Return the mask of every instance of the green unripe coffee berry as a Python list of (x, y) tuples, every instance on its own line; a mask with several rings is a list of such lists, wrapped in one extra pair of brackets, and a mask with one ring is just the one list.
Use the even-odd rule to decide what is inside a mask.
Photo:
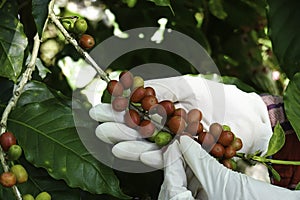
[(17, 179), (17, 183), (23, 183), (27, 181), (28, 179), (28, 174), (26, 170), (22, 165), (18, 164), (13, 166), (12, 166), (10, 170), (13, 174), (14, 173)]
[(64, 27), (68, 32), (72, 31), (74, 24), (72, 20), (66, 19), (67, 20), (63, 20), (62, 23), (62, 24)]
[(151, 134), (153, 135), (148, 138), (147, 139), (152, 142), (155, 142), (155, 139), (158, 133), (159, 133), (156, 129), (153, 134)]
[(22, 199), (25, 200), (35, 200), (33, 196), (30, 194), (26, 194), (22, 196)]
[(42, 192), (36, 196), (35, 200), (51, 200), (51, 195), (49, 193), (45, 192)]
[(78, 34), (82, 34), (85, 33), (88, 27), (86, 20), (82, 18), (79, 19), (78, 18), (74, 24), (74, 25), (73, 29), (74, 33)]
[(155, 137), (155, 143), (159, 146), (161, 147), (166, 145), (172, 140), (172, 136), (171, 134), (167, 132), (162, 131), (158, 133)]
[(225, 131), (231, 131), (231, 128), (227, 125), (222, 125), (222, 129)]
[(19, 159), (22, 154), (22, 148), (18, 145), (12, 145), (9, 149), (7, 155), (8, 155), (8, 159), (14, 161)]
[(140, 76), (134, 76), (133, 80), (133, 84), (131, 89), (134, 90), (135, 88), (142, 87), (143, 86), (144, 88), (144, 79)]

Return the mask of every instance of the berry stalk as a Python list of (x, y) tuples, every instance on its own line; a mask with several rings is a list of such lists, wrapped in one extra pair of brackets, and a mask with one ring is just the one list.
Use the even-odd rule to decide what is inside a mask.
[[(17, 103), (17, 102), (23, 91), (24, 87), (29, 80), (31, 79), (31, 75), (32, 73), (35, 69), (36, 60), (38, 55), (40, 44), (40, 40), (38, 34), (36, 34), (34, 38), (34, 43), (31, 57), (26, 69), (24, 73), (23, 73), (20, 81), (16, 87), (13, 93), (13, 95), (5, 109), (2, 116), (0, 124), (1, 124), (1, 131), (0, 133), (3, 134), (6, 130), (8, 116)], [(1, 162), (4, 172), (8, 172), (9, 171), (9, 167), (7, 163), (6, 162), (3, 149), (0, 146), (0, 158)], [(22, 198), (20, 193), (17, 187), (14, 185), (12, 188), (15, 196), (17, 200), (21, 200)]]
[(243, 153), (237, 153), (236, 156), (243, 159), (243, 160), (254, 161), (267, 164), (273, 164), (290, 165), (300, 165), (300, 161), (281, 160), (273, 159), (260, 156), (254, 155), (247, 155)]
[(50, 18), (57, 27), (62, 33), (65, 37), (68, 42), (73, 45), (78, 53), (86, 59), (89, 64), (93, 67), (102, 79), (108, 83), (110, 80), (110, 78), (108, 76), (95, 61), (84, 49), (82, 49), (78, 43), (69, 33), (64, 27), (55, 14), (53, 10), (53, 6), (54, 2), (53, 0), (49, 3), (49, 16)]

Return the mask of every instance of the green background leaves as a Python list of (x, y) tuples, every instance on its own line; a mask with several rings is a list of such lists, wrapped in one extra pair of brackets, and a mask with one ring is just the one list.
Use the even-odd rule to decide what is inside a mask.
[(289, 1), (288, 3), (284, 1), (278, 1), (268, 0), (269, 7), (268, 10), (269, 30), (269, 34), (271, 38), (273, 45), (273, 50), (277, 57), (281, 67), (285, 72), (289, 78), (292, 78), (295, 73), (300, 71), (300, 36), (299, 38), (300, 30), (299, 22), (300, 16), (300, 12), (298, 11), (300, 4), (300, 2), (296, 0)]
[[(45, 168), (52, 177), (56, 179), (62, 179), (71, 187), (75, 188), (80, 188), (94, 194), (101, 194), (106, 193), (121, 198), (128, 198), (122, 192), (119, 187), (119, 182), (111, 168), (107, 167), (94, 158), (86, 149), (82, 143), (78, 135), (75, 127), (71, 108), (55, 98), (45, 85), (36, 82), (28, 85), (24, 94), (20, 100), (19, 106), (11, 114), (8, 123), (9, 130), (15, 134), (19, 143), (23, 148), (26, 159), (35, 166)], [(89, 127), (93, 134), (96, 127)], [(32, 96), (28, 96), (27, 90)]]
[(23, 31), (23, 26), (17, 18), (18, 12), (18, 7), (15, 1), (7, 1), (1, 9), (0, 12), (0, 17), (1, 21), (0, 28), (0, 64), (1, 62), (0, 71), (0, 76), (8, 78), (16, 82), (22, 70), (24, 58), (24, 52), (27, 46), (27, 39)]
[(48, 3), (51, 1), (49, 0), (32, 0), (32, 15), (33, 15), (37, 30), (40, 37), (42, 36), (43, 27), (48, 15)]
[(300, 116), (300, 73), (297, 73), (290, 82), (288, 86), (284, 95), (284, 101), (285, 109), (287, 117), (294, 129), (297, 135), (299, 140), (300, 140), (300, 122), (299, 124)]

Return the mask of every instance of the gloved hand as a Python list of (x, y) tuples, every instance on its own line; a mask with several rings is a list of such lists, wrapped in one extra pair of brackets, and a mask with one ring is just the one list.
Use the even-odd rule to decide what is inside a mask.
[[(170, 100), (174, 102), (179, 102), (174, 106), (183, 108), (188, 111), (194, 108), (198, 108), (202, 111), (203, 117), (202, 121), (204, 129), (208, 130), (209, 125), (215, 122), (229, 125), (237, 137), (241, 138), (243, 142), (243, 147), (239, 152), (248, 153), (253, 153), (258, 150), (261, 150), (263, 154), (267, 151), (268, 143), (272, 133), (269, 117), (266, 107), (260, 96), (254, 93), (246, 93), (238, 89), (236, 86), (219, 83), (202, 78), (198, 76), (185, 75), (181, 76), (161, 79), (157, 79), (145, 81), (145, 87), (150, 86), (155, 89), (158, 100)], [(97, 121), (104, 122), (97, 127), (96, 132), (97, 137), (106, 143), (115, 144), (112, 150), (113, 154), (117, 157), (128, 160), (140, 161), (152, 167), (159, 168), (163, 168), (163, 159), (161, 150), (155, 144), (142, 139), (137, 131), (130, 128), (125, 125), (123, 120), (124, 112), (114, 112), (110, 104), (100, 104), (90, 109), (90, 116)]]
[[(211, 156), (196, 142), (188, 136), (181, 136), (178, 143), (177, 139), (168, 149), (164, 154), (165, 164), (165, 176), (158, 199), (164, 200), (167, 199), (175, 200), (188, 199), (186, 200), (193, 199), (213, 200), (217, 199), (226, 200), (238, 199), (249, 200), (257, 200), (264, 199), (281, 200), (283, 199), (296, 200), (300, 199), (300, 191), (294, 191), (269, 184), (252, 178), (243, 174), (230, 170), (219, 163), (216, 159)], [(197, 182), (198, 188), (187, 189), (192, 182)], [(191, 176), (185, 173), (189, 166), (195, 176)]]

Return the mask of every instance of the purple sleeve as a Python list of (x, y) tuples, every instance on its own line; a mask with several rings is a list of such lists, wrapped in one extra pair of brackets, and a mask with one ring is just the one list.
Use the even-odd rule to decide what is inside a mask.
[(262, 100), (264, 101), (267, 107), (269, 116), (271, 123), (272, 128), (273, 130), (277, 122), (279, 122), (286, 134), (293, 134), (294, 132), (294, 131), (291, 125), (286, 116), (284, 109), (283, 99), (281, 96), (277, 96), (266, 94), (262, 94), (264, 95), (261, 95)]

